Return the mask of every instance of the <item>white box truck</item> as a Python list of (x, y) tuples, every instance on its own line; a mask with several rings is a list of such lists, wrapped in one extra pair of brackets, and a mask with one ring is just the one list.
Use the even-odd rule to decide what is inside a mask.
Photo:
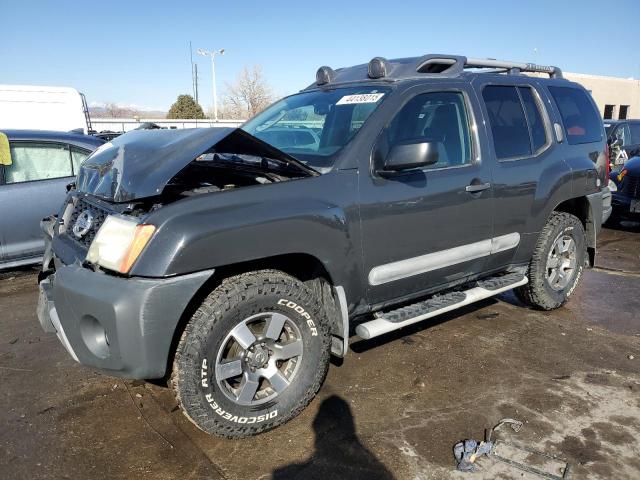
[(35, 86), (25, 85), (0, 85), (0, 129), (24, 129), (68, 131), (81, 129), (86, 135), (91, 128), (89, 113), (84, 95), (73, 88), (67, 87)]

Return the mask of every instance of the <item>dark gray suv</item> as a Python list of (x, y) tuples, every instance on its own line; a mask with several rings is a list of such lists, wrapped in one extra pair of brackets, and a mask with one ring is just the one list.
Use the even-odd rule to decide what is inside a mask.
[[(130, 132), (101, 147), (83, 163), (77, 182), (57, 216), (44, 224), (49, 245), (40, 282), (39, 318), (44, 329), (56, 333), (71, 355), (83, 364), (129, 379), (169, 377), (185, 414), (203, 431), (229, 437), (249, 436), (277, 426), (297, 415), (315, 396), (327, 372), (330, 354), (345, 356), (350, 334), (369, 339), (514, 288), (521, 299), (532, 307), (549, 310), (562, 306), (574, 291), (586, 266), (593, 264), (602, 215), (602, 188), (606, 183), (607, 164), (604, 128), (592, 99), (583, 87), (563, 79), (559, 68), (446, 55), (388, 60), (377, 57), (367, 64), (336, 70), (321, 66), (314, 83), (301, 92), (281, 100), (239, 128)], [(526, 72), (545, 73), (550, 77), (526, 76)]]

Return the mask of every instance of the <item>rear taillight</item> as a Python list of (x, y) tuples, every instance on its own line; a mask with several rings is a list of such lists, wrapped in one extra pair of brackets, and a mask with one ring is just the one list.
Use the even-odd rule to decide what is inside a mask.
[(604, 157), (605, 155), (605, 164), (606, 162), (605, 168), (605, 172), (606, 176), (605, 181), (608, 181), (609, 179), (611, 165), (610, 150), (608, 143), (606, 143), (605, 146)]

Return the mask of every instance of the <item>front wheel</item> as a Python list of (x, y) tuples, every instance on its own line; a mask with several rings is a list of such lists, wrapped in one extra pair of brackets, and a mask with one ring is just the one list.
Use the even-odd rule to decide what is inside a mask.
[(529, 283), (516, 289), (517, 296), (526, 303), (538, 309), (549, 310), (562, 306), (568, 299), (578, 284), (582, 274), (587, 259), (586, 238), (583, 225), (578, 218), (573, 215), (563, 212), (553, 212), (541, 233), (535, 248), (528, 270)]
[(206, 298), (186, 326), (177, 348), (174, 363), (172, 382), (183, 411), (194, 424), (206, 432), (226, 437), (243, 437), (253, 435), (280, 425), (297, 415), (314, 398), (328, 370), (330, 337), (323, 308), (313, 294), (302, 282), (281, 272), (264, 270), (240, 275), (228, 278)]

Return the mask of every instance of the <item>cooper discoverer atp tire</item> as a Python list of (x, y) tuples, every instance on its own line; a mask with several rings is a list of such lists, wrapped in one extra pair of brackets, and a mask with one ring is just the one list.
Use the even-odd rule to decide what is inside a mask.
[(551, 310), (562, 306), (568, 299), (578, 284), (586, 262), (587, 254), (585, 232), (581, 221), (573, 215), (563, 212), (553, 212), (540, 234), (528, 270), (529, 283), (516, 289), (517, 296), (525, 303), (542, 310)]
[(328, 368), (330, 348), (329, 322), (318, 300), (302, 282), (280, 271), (262, 270), (228, 278), (208, 296), (187, 324), (177, 347), (173, 368), (172, 383), (179, 402), (186, 416), (203, 431), (223, 437), (243, 437), (253, 435), (281, 425), (296, 416), (313, 398), (322, 384)]

